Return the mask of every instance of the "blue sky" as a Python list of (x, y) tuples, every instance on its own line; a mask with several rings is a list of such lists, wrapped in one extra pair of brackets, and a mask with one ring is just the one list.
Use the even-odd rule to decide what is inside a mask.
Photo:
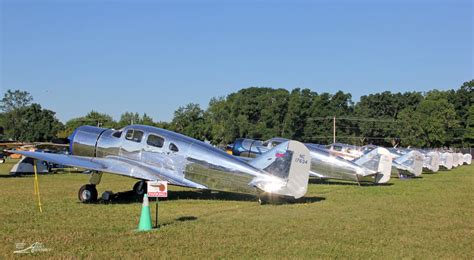
[(54, 110), (61, 121), (84, 115), (92, 109), (110, 114), (116, 119), (125, 111), (148, 113), (157, 121), (170, 119), (177, 108), (191, 102), (201, 104), (204, 109), (211, 97), (224, 96), (245, 87), (260, 86), (291, 89), (297, 87), (333, 93), (339, 90), (352, 93), (355, 101), (362, 95), (388, 90), (398, 92), (457, 88), (464, 82), (473, 78), (473, 6), (471, 1), (452, 0), (440, 1), (394, 1), (157, 1), (1, 1), (1, 81), (1, 96), (8, 89), (20, 89), (29, 91), (41, 106)]

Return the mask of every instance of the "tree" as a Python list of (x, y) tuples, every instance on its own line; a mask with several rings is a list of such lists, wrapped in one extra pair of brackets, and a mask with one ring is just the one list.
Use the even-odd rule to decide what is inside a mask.
[(117, 124), (110, 115), (92, 110), (86, 116), (82, 117), (74, 118), (66, 122), (64, 131), (61, 131), (58, 137), (64, 138), (72, 134), (74, 130), (80, 126), (84, 125), (88, 125), (106, 128), (117, 128)]
[(171, 123), (171, 128), (175, 131), (194, 138), (202, 140), (206, 139), (206, 130), (204, 118), (204, 112), (198, 104), (190, 103), (183, 107), (179, 107), (174, 113), (174, 117)]
[(471, 147), (474, 145), (474, 105), (471, 105), (469, 109), (468, 116), (466, 122), (466, 129), (464, 133), (463, 140), (465, 144)]
[(451, 145), (452, 137), (448, 135), (449, 131), (457, 126), (456, 113), (453, 105), (449, 103), (446, 99), (433, 99), (427, 98), (421, 102), (417, 109), (407, 108), (401, 111), (398, 120), (398, 132), (402, 140), (402, 144), (405, 146), (411, 145), (421, 147), (441, 147), (445, 145)]
[(152, 126), (155, 126), (155, 124), (152, 118), (145, 113), (144, 113), (141, 118), (140, 123), (140, 124)]
[(7, 135), (16, 140), (29, 142), (36, 141), (49, 141), (55, 137), (58, 132), (64, 127), (55, 116), (55, 112), (46, 109), (42, 109), (39, 104), (34, 103), (34, 104), (15, 109), (6, 114), (5, 119), (5, 126), (7, 133)]
[(132, 124), (141, 124), (142, 120), (142, 119), (138, 113), (126, 112), (122, 114), (118, 123), (117, 124), (117, 128), (121, 128)]
[(235, 132), (235, 128), (233, 128), (235, 125), (230, 115), (230, 109), (224, 97), (218, 98), (212, 98), (210, 102), (207, 110), (204, 116), (205, 120), (206, 132), (208, 133), (208, 137), (213, 144), (225, 145), (234, 141), (236, 135)]
[(22, 108), (27, 106), (32, 102), (33, 98), (29, 92), (17, 90), (13, 91), (9, 89), (4, 95), (3, 99), (0, 102), (0, 108), (2, 111), (7, 113), (12, 111), (16, 109)]
[(305, 89), (301, 90), (298, 88), (293, 89), (289, 97), (288, 106), (287, 112), (284, 118), (282, 136), (287, 138), (294, 139), (302, 139), (304, 136), (304, 130), (306, 122), (309, 112), (313, 98), (313, 94), (310, 89)]

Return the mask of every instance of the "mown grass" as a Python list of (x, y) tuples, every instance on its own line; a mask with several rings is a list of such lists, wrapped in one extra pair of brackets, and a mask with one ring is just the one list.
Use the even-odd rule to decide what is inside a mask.
[[(142, 233), (136, 232), (141, 204), (132, 200), (107, 205), (101, 204), (80, 204), (77, 199), (77, 192), (80, 186), (88, 182), (88, 175), (69, 173), (39, 176), (44, 213), (39, 213), (33, 193), (33, 176), (15, 178), (5, 177), (12, 162), (0, 166), (0, 258), (14, 258), (15, 243), (22, 242), (29, 244), (41, 242), (52, 251), (35, 254), (42, 257), (101, 258), (141, 257), (150, 258), (164, 257), (175, 258), (323, 258), (331, 257), (366, 258), (473, 258), (473, 238), (474, 166), (462, 166), (451, 171), (425, 175), (421, 178), (406, 180), (393, 179), (387, 186), (360, 186), (344, 183), (310, 184), (307, 196), (303, 203), (260, 206), (253, 197), (230, 194), (209, 194), (181, 188), (171, 187), (171, 199), (160, 203), (160, 230)], [(106, 190), (119, 191), (129, 191), (136, 180), (105, 174), (98, 188), (100, 193)]]

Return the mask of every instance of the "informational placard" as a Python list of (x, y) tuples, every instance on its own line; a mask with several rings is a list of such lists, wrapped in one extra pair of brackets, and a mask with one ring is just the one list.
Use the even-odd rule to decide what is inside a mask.
[(148, 181), (147, 184), (147, 193), (148, 197), (167, 197), (167, 187), (168, 183), (165, 181)]

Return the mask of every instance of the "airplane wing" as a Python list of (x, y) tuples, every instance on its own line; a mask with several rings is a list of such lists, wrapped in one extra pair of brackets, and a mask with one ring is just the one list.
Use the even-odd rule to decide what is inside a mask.
[(188, 180), (170, 172), (165, 172), (155, 168), (139, 162), (116, 156), (110, 156), (103, 158), (68, 155), (60, 154), (23, 151), (17, 151), (9, 150), (8, 152), (16, 153), (39, 160), (51, 162), (64, 165), (88, 169), (98, 171), (121, 175), (134, 178), (148, 180), (160, 180), (167, 181), (171, 184), (201, 189), (205, 189), (206, 187), (200, 184)]

